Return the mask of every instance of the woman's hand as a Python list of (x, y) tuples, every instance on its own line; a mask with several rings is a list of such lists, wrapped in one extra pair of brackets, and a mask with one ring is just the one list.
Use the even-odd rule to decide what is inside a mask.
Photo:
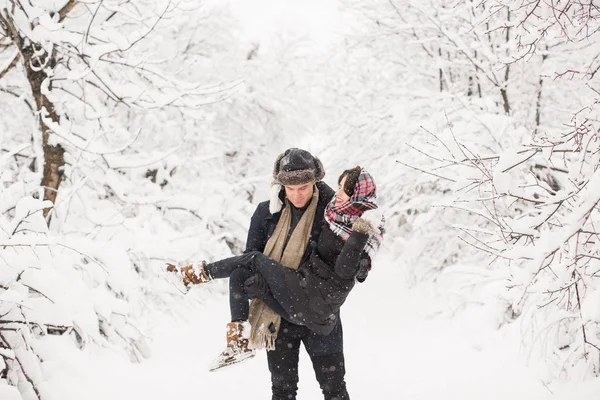
[(364, 212), (362, 216), (355, 219), (352, 226), (353, 230), (359, 232), (364, 233), (368, 235), (372, 235), (377, 232), (383, 220), (383, 215), (379, 209), (372, 209)]

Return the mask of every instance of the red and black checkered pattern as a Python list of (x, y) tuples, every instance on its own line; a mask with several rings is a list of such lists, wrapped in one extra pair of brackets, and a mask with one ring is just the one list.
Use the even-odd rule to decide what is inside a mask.
[[(365, 211), (378, 208), (376, 201), (376, 187), (375, 182), (371, 175), (366, 171), (362, 169), (352, 195), (348, 201), (338, 206), (336, 203), (337, 200), (335, 196), (328, 205), (325, 211), (325, 218), (329, 224), (331, 230), (346, 241), (352, 231), (352, 224), (355, 218), (362, 216)], [(372, 258), (374, 253), (379, 247), (383, 238), (383, 228), (384, 220), (382, 219), (381, 224), (375, 228), (376, 233), (369, 238), (366, 250)]]

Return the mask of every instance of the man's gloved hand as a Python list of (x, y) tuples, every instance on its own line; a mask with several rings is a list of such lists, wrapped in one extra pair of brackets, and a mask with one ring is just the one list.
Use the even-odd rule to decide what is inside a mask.
[(259, 274), (255, 274), (249, 278), (244, 282), (244, 288), (249, 298), (264, 298), (268, 296), (269, 292), (269, 287), (265, 279)]

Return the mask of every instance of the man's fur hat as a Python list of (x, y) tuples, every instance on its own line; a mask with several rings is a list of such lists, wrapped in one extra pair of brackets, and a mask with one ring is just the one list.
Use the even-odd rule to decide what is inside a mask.
[(294, 185), (301, 185), (322, 180), (325, 175), (325, 171), (321, 161), (306, 150), (295, 148), (291, 148), (278, 156), (274, 165), (273, 177), (276, 182), (283, 186)]

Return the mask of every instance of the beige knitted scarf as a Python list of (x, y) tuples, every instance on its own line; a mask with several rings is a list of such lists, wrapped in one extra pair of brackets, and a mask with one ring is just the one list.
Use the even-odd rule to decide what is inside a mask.
[[(291, 224), (292, 215), (290, 205), (287, 199), (278, 223), (272, 235), (266, 243), (264, 254), (288, 268), (294, 269), (298, 268), (310, 238), (317, 207), (319, 192), (315, 184), (311, 202), (294, 229), (286, 247), (285, 243)], [(250, 305), (249, 321), (251, 325), (251, 331), (249, 343), (251, 348), (273, 350), (275, 349), (275, 342), (282, 318), (259, 299), (253, 299)], [(269, 329), (272, 323), (275, 328), (273, 333)]]

